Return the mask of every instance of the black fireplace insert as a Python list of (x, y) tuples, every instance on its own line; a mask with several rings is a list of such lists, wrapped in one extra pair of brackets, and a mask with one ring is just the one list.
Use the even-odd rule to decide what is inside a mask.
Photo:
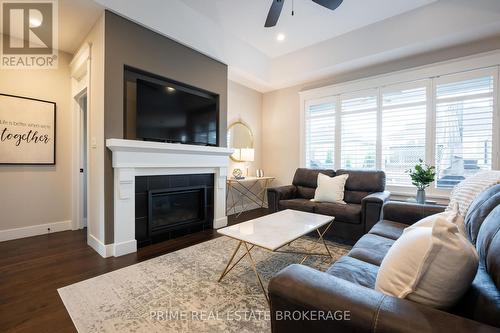
[(213, 228), (214, 210), (214, 174), (181, 174), (179, 175), (137, 176), (135, 184), (135, 229), (136, 239), (140, 247), (197, 232)]
[(149, 191), (149, 222), (150, 234), (153, 236), (158, 233), (162, 233), (168, 230), (176, 229), (185, 225), (205, 224), (207, 221), (207, 190), (206, 186), (197, 186), (195, 187), (188, 187)]

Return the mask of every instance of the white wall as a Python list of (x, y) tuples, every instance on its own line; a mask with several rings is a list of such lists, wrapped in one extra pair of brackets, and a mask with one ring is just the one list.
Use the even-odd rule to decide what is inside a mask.
[[(248, 164), (250, 176), (255, 176), (255, 170), (263, 168), (263, 164), (262, 121), (262, 108), (263, 97), (262, 93), (232, 81), (228, 81), (228, 107), (227, 124), (228, 126), (237, 121), (241, 121), (247, 125), (252, 131), (254, 138), (255, 157), (254, 162), (242, 163), (238, 163), (231, 160), (228, 172), (230, 177), (234, 168), (239, 168), (245, 172)], [(232, 206), (231, 193), (229, 193), (228, 201), (227, 205)], [(247, 209), (255, 208), (255, 205), (249, 205)]]
[[(0, 69), (0, 93), (16, 95), (56, 102), (56, 166), (14, 166), (0, 165), (0, 240), (4, 240), (48, 232), (49, 226), (52, 232), (71, 228), (71, 130), (71, 110), (70, 98), (71, 92), (69, 63), (71, 59), (71, 55), (59, 51), (59, 65), (57, 69), (22, 70), (18, 69)], [(45, 226), (38, 226), (44, 224), (52, 224)]]
[(282, 185), (291, 184), (295, 170), (299, 166), (300, 160), (299, 152), (300, 148), (300, 124), (299, 91), (303, 88), (300, 86), (293, 87), (278, 90), (264, 94), (263, 103), (263, 119), (262, 123), (263, 141), (263, 167), (268, 174), (276, 177), (275, 185)]
[[(262, 93), (232, 81), (228, 81), (228, 105), (227, 126), (228, 126), (237, 121), (241, 121), (247, 125), (252, 131), (254, 138), (255, 160), (248, 163), (250, 175), (255, 176), (255, 170), (262, 167), (262, 103), (263, 97)], [(237, 168), (244, 170), (245, 164), (231, 161), (230, 166), (230, 172), (235, 168)]]

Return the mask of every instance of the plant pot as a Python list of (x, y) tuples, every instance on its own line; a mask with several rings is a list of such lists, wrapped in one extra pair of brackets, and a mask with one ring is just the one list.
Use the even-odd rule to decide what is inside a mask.
[(424, 189), (418, 189), (417, 191), (416, 198), (416, 202), (420, 204), (425, 204), (426, 200), (426, 194)]

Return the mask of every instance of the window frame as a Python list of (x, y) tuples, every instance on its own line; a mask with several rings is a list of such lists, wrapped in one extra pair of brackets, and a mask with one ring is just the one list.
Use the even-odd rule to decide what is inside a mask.
[[(334, 168), (339, 170), (341, 163), (341, 100), (346, 99), (345, 95), (356, 96), (367, 91), (377, 90), (377, 121), (376, 164), (377, 170), (382, 168), (382, 99), (383, 93), (401, 87), (418, 85), (418, 81), (426, 84), (426, 130), (425, 143), (426, 151), (425, 158), (427, 163), (435, 166), (436, 118), (436, 85), (448, 82), (452, 82), (485, 76), (492, 76), (494, 85), (493, 98), (493, 124), (492, 169), (500, 169), (500, 114), (498, 101), (500, 93), (499, 80), (500, 72), (500, 50), (477, 55), (453, 60), (431, 65), (361, 79), (299, 92), (300, 102), (300, 166), (304, 168), (306, 155), (305, 138), (306, 127), (304, 120), (307, 105), (316, 104), (321, 100), (335, 101), (335, 131)], [(448, 199), (451, 189), (436, 188), (435, 183), (428, 187), (428, 197), (436, 199)], [(401, 196), (414, 196), (415, 188), (411, 186), (401, 186), (393, 185), (386, 188), (394, 194)]]

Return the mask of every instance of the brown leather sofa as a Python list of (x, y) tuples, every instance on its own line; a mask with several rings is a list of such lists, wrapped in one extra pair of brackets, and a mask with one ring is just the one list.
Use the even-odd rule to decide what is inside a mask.
[[(267, 191), (269, 207), (271, 212), (287, 209), (293, 209), (327, 215), (335, 216), (335, 224), (324, 237), (344, 239), (353, 243), (370, 230), (373, 225), (379, 220), (384, 203), (388, 200), (390, 193), (385, 190), (385, 175), (384, 171), (338, 170), (318, 170), (299, 168), (295, 173), (292, 185), (271, 188)], [(349, 174), (345, 187), (344, 200), (347, 204), (325, 203), (310, 202), (314, 195), (317, 184), (318, 172), (331, 177), (344, 174)]]
[[(480, 261), (478, 272), (469, 290), (452, 309), (439, 310), (410, 301), (382, 294), (374, 289), (377, 273), (382, 260), (390, 247), (402, 233), (404, 228), (426, 216), (442, 211), (443, 207), (391, 202), (386, 204), (383, 211), (384, 219), (379, 222), (364, 236), (360, 239), (348, 254), (337, 261), (324, 273), (302, 265), (291, 265), (280, 272), (269, 282), (272, 328), (273, 333), (286, 332), (397, 332), (500, 332), (500, 222), (500, 184), (480, 194), (470, 208), (465, 220), (468, 237), (479, 253)], [(311, 311), (349, 311), (349, 320), (301, 320), (300, 313)], [(285, 313), (295, 313), (295, 320), (286, 317)]]

